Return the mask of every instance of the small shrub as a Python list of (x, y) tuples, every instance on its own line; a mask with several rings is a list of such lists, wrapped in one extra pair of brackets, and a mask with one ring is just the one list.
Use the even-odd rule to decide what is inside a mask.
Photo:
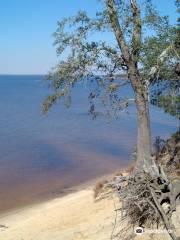
[(102, 191), (105, 184), (105, 183), (109, 182), (107, 180), (104, 180), (97, 182), (94, 188), (94, 198), (96, 199)]

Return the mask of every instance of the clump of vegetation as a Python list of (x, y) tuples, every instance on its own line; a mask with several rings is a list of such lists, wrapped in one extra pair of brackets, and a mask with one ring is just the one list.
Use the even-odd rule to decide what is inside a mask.
[(161, 150), (158, 154), (158, 161), (162, 164), (164, 165), (165, 169), (169, 176), (173, 177), (174, 176), (180, 176), (180, 130), (173, 134), (172, 137), (165, 142)]
[(180, 95), (175, 96), (169, 95), (163, 95), (158, 97), (157, 97), (155, 101), (151, 102), (155, 105), (159, 107), (165, 109), (163, 110), (171, 115), (176, 117), (180, 119)]
[(102, 181), (97, 182), (94, 188), (94, 198), (96, 199), (100, 194), (101, 192), (102, 194), (103, 188), (108, 181), (106, 180), (104, 180)]

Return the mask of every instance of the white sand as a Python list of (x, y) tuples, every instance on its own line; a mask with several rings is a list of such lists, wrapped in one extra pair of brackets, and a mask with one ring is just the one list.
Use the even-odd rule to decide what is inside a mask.
[[(118, 206), (117, 200), (109, 199), (105, 199), (94, 203), (92, 188), (86, 188), (86, 189), (49, 201), (12, 212), (5, 216), (0, 216), (0, 240), (110, 240), (111, 233), (114, 225), (115, 216), (114, 203)], [(154, 235), (155, 239), (170, 239), (167, 234), (165, 235)], [(176, 214), (176, 220), (175, 218), (176, 225), (180, 226), (180, 214)], [(144, 235), (140, 237), (135, 238), (137, 239), (152, 239), (152, 236)], [(180, 207), (177, 212), (180, 213)]]
[(0, 225), (4, 225), (8, 228), (0, 227), (0, 240), (62, 240), (99, 239), (110, 239), (112, 228), (114, 221), (114, 205), (113, 200), (103, 200), (95, 203), (93, 197), (93, 193), (92, 189), (87, 189), (53, 200), (13, 212), (5, 216), (0, 217)]

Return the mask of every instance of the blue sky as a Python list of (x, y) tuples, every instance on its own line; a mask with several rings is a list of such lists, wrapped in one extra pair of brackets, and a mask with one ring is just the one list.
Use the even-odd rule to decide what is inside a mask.
[[(18, 0), (0, 0), (0, 32), (1, 30), (0, 39), (0, 74), (42, 74), (46, 73), (56, 64), (57, 60), (55, 48), (52, 45), (54, 40), (52, 34), (56, 29), (57, 21), (66, 16), (74, 15), (79, 9), (85, 9), (92, 16), (100, 3), (96, 0)], [(154, 2), (157, 6), (158, 10), (163, 14), (169, 14), (171, 23), (175, 23), (177, 18), (176, 7), (175, 9), (174, 0), (154, 0)]]

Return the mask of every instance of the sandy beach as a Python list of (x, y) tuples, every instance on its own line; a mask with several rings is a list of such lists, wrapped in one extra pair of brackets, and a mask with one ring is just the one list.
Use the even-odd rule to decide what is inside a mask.
[(20, 209), (7, 214), (0, 217), (0, 239), (5, 240), (62, 240), (69, 239), (67, 240), (94, 239), (110, 239), (115, 217), (114, 204), (113, 198), (95, 202), (93, 195), (93, 188), (92, 186), (82, 190), (69, 194), (63, 197), (52, 200), (39, 204)]
[[(114, 227), (115, 219), (118, 221), (115, 217), (116, 216), (115, 207), (117, 208), (121, 206), (116, 197), (112, 197), (111, 199), (105, 199), (97, 201), (94, 200), (94, 192), (93, 190), (94, 184), (83, 189), (65, 196), (34, 205), (19, 209), (0, 216), (0, 239), (3, 240), (110, 240), (112, 232)], [(180, 206), (177, 213), (174, 217), (174, 223), (179, 226), (180, 222)], [(170, 239), (167, 234), (154, 235), (155, 239), (161, 239), (166, 240)], [(152, 239), (152, 236), (146, 235), (141, 236), (137, 236), (136, 239)], [(119, 223), (115, 230), (117, 233)], [(113, 238), (117, 240), (122, 238)]]

